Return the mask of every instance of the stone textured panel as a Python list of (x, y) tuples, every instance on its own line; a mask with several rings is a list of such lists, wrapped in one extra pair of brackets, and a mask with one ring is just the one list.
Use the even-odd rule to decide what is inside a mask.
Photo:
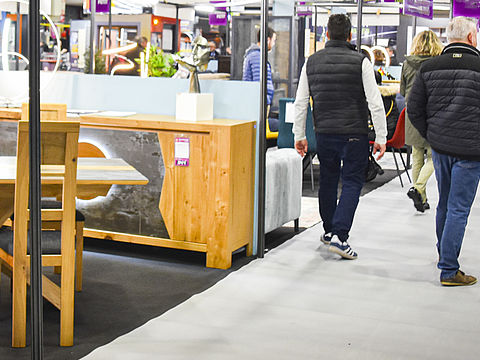
[(17, 129), (17, 122), (10, 122), (2, 121), (0, 124), (0, 156), (16, 156)]
[(158, 207), (165, 169), (157, 134), (148, 132), (124, 131), (81, 128), (79, 141), (92, 143), (101, 149), (107, 157), (116, 158), (122, 158), (148, 178), (150, 184), (142, 186), (113, 185), (107, 196), (85, 201), (81, 200), (77, 201), (77, 207), (86, 217), (86, 227), (90, 228), (165, 238), (169, 237), (162, 217)]
[[(159, 237), (169, 238), (164, 222), (158, 207), (165, 169), (157, 134), (148, 132), (121, 131), (81, 128), (79, 141), (92, 143), (101, 149), (107, 157), (124, 159), (149, 179), (149, 184), (144, 186), (113, 185), (106, 197), (98, 197), (92, 200), (77, 200), (77, 207), (86, 217), (85, 227), (102, 230)], [(16, 156), (17, 123), (0, 122), (0, 156)]]

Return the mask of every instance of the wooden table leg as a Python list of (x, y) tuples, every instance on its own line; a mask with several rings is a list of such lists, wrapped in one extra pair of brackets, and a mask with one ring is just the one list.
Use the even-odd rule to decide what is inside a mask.
[(1, 184), (0, 187), (0, 228), (4, 224), (7, 219), (13, 214), (14, 206), (14, 185), (7, 185)]

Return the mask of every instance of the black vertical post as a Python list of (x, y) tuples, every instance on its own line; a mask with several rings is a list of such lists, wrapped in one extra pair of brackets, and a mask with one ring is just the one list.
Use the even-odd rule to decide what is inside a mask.
[(29, 5), (29, 52), (30, 56), (29, 75), (29, 94), (30, 98), (29, 105), (29, 153), (30, 189), (29, 193), (30, 205), (30, 227), (31, 253), (30, 263), (31, 271), (31, 336), (32, 340), (31, 351), (31, 358), (35, 360), (43, 359), (43, 305), (41, 269), (41, 210), (40, 203), (41, 199), (40, 156), (40, 51), (39, 47), (40, 39), (40, 25), (39, 0), (30, 0)]
[(269, 4), (268, 0), (262, 0), (261, 7), (261, 59), (260, 104), (259, 129), (258, 180), (258, 206), (257, 210), (258, 218), (258, 230), (257, 235), (258, 247), (257, 252), (259, 258), (263, 258), (265, 251), (265, 181), (266, 133), (267, 109), (267, 62), (268, 51), (267, 40), (268, 18)]
[(317, 22), (317, 17), (318, 13), (317, 6), (314, 6), (314, 18), (315, 16), (314, 25), (314, 52), (318, 51), (317, 50), (317, 33), (318, 29)]
[[(16, 10), (16, 32), (15, 49), (16, 53), (20, 53), (20, 39), (21, 29), (20, 24), (21, 18), (20, 7), (20, 3), (17, 3)], [(19, 70), (19, 58), (20, 57), (16, 56), (16, 63), (15, 61), (16, 66), (16, 70)]]
[(230, 25), (231, 15), (230, 17), (231, 12), (231, 8), (229, 7), (228, 6), (226, 14), (227, 18), (226, 32), (225, 51), (225, 55), (226, 53), (226, 49), (230, 47), (230, 38), (231, 40), (230, 33), (230, 29), (231, 31)]
[[(288, 97), (292, 97), (294, 96), (293, 91), (293, 79), (294, 75), (293, 75), (295, 70), (294, 67), (294, 45), (298, 40), (299, 39), (295, 39), (294, 29), (295, 21), (295, 16), (291, 16), (290, 23), (290, 39), (289, 44), (290, 42), (289, 51), (289, 64), (288, 85), (287, 89), (288, 95)], [(297, 54), (297, 58), (299, 55), (301, 54)]]
[(174, 32), (173, 41), (174, 42), (173, 47), (173, 52), (174, 54), (178, 52), (180, 50), (178, 46), (179, 36), (178, 37), (179, 29), (179, 5), (175, 5), (176, 7), (176, 20)]
[(112, 7), (111, 9), (112, 4), (112, 0), (109, 0), (109, 7), (108, 24), (108, 31), (109, 45), (109, 49), (112, 45), (111, 33), (112, 29)]
[(95, 38), (95, 33), (96, 27), (95, 23), (96, 5), (96, 0), (91, 0), (90, 2), (91, 6), (90, 25), (90, 66), (89, 73), (94, 75), (95, 71)]
[(362, 28), (363, 4), (363, 0), (356, 0), (358, 1), (357, 8), (357, 52), (361, 52), (362, 32)]
[(305, 32), (308, 21), (307, 17), (300, 17), (298, 24), (297, 30), (298, 52), (298, 60), (297, 69), (295, 69), (295, 77), (298, 83), (300, 73), (305, 61), (305, 50), (308, 45), (309, 47), (309, 41), (306, 45), (305, 36)]
[[(112, 0), (109, 0), (109, 5), (108, 24), (108, 30), (109, 48), (113, 47), (112, 46), (111, 32), (112, 30)], [(108, 62), (107, 66), (109, 73), (110, 71), (111, 57), (109, 56), (107, 56)]]

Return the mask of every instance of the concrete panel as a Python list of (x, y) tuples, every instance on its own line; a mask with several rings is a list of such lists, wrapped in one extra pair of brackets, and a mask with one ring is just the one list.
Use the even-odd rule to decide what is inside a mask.
[(92, 143), (101, 149), (107, 157), (116, 158), (122, 158), (148, 178), (150, 182), (145, 186), (124, 186), (116, 185), (111, 188), (107, 196), (91, 200), (77, 200), (77, 207), (86, 217), (85, 227), (90, 228), (165, 238), (169, 238), (164, 222), (158, 207), (165, 171), (164, 163), (156, 133), (93, 129), (81, 128), (79, 141)]
[(0, 156), (16, 156), (17, 131), (17, 123), (9, 122), (0, 122), (0, 132), (1, 136), (0, 145)]
[[(169, 238), (164, 222), (158, 207), (165, 171), (162, 154), (156, 133), (93, 129), (81, 128), (79, 141), (91, 143), (99, 148), (109, 158), (122, 158), (149, 179), (148, 185), (140, 186), (113, 185), (105, 197), (101, 196), (91, 200), (77, 200), (77, 207), (86, 217), (85, 227), (90, 228), (165, 238)], [(0, 122), (0, 132), (2, 136), (0, 143), (0, 156), (16, 156), (17, 124), (10, 122)]]

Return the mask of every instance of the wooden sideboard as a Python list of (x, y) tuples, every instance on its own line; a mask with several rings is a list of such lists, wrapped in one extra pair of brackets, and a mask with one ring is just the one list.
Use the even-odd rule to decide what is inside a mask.
[[(160, 200), (158, 206), (164, 226), (168, 235), (160, 237), (140, 235), (134, 231), (120, 232), (102, 229), (101, 224), (90, 229), (86, 221), (85, 236), (101, 239), (205, 252), (207, 267), (226, 269), (231, 266), (232, 252), (244, 246), (247, 250), (247, 255), (252, 255), (253, 227), (255, 151), (255, 122), (249, 121), (222, 119), (198, 122), (176, 121), (174, 117), (148, 114), (137, 114), (125, 117), (94, 115), (84, 115), (80, 117), (81, 128), (157, 133), (165, 172), (161, 185)], [(175, 142), (177, 138), (188, 139), (190, 148), (189, 166), (175, 166)], [(16, 121), (15, 110), (0, 110), (0, 121)], [(137, 154), (141, 158), (146, 154)]]

